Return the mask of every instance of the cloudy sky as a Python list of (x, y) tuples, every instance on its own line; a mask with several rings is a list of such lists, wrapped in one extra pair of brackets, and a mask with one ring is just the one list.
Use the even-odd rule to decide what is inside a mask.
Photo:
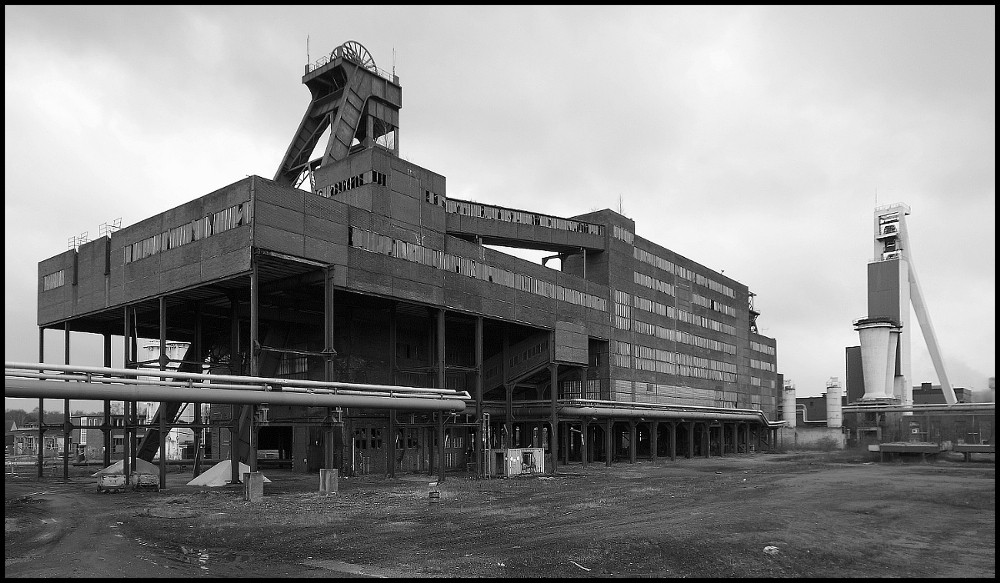
[[(984, 391), (995, 365), (995, 7), (594, 7), (572, 8), (280, 7), (9, 7), (5, 6), (5, 361), (37, 361), (37, 262), (66, 250), (68, 239), (120, 218), (126, 226), (253, 174), (272, 178), (309, 100), (300, 78), (308, 55), (313, 61), (349, 39), (365, 45), (381, 69), (395, 70), (403, 87), (400, 142), (402, 157), (446, 176), (449, 196), (566, 216), (612, 207), (635, 220), (638, 234), (748, 285), (756, 295), (760, 331), (777, 339), (779, 371), (796, 384), (800, 395), (820, 395), (829, 377), (844, 377), (844, 347), (859, 343), (851, 322), (866, 313), (866, 265), (873, 255), (871, 219), (875, 205), (906, 202), (914, 261), (953, 384)], [(100, 339), (73, 335), (72, 363), (100, 366)], [(937, 380), (920, 334), (913, 341), (914, 383)], [(46, 361), (62, 362), (61, 333), (46, 332)]]

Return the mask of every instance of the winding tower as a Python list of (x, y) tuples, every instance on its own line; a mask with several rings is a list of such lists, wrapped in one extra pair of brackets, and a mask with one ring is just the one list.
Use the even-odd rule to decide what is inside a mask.
[[(299, 186), (319, 168), (332, 162), (344, 160), (351, 154), (378, 145), (398, 156), (398, 137), (399, 111), (401, 107), (401, 87), (397, 76), (379, 69), (365, 47), (354, 41), (348, 41), (317, 61), (306, 65), (302, 82), (311, 91), (311, 100), (274, 177), (274, 181), (283, 186)], [(329, 128), (328, 139), (321, 157), (312, 158), (317, 145)]]
[(865, 388), (864, 400), (894, 400), (905, 406), (912, 405), (911, 344), (910, 305), (912, 307), (936, 371), (946, 401), (950, 406), (958, 401), (948, 380), (937, 338), (932, 325), (921, 286), (918, 279), (907, 229), (906, 216), (910, 214), (910, 207), (902, 202), (875, 208), (873, 223), (874, 231), (874, 258), (868, 265), (868, 316), (854, 321), (861, 338)]

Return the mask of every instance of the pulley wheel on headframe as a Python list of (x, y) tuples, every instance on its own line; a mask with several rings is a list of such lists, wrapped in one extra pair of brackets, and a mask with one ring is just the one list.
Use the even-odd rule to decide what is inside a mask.
[(376, 71), (376, 66), (374, 60), (366, 48), (356, 41), (348, 41), (335, 49), (334, 56), (338, 56), (352, 61), (371, 71)]

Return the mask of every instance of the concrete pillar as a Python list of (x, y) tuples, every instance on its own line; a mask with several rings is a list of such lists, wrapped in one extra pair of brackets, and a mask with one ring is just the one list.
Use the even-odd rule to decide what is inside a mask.
[(588, 464), (590, 452), (590, 448), (588, 447), (589, 435), (589, 420), (585, 418), (581, 420), (581, 459), (583, 467), (586, 468)]
[(689, 421), (691, 422), (687, 422), (688, 426), (688, 430), (687, 451), (685, 457), (688, 459), (692, 459), (694, 456), (694, 421)]
[(709, 458), (711, 455), (711, 426), (709, 422), (704, 422), (704, 429), (702, 437), (703, 443), (703, 454), (705, 458)]

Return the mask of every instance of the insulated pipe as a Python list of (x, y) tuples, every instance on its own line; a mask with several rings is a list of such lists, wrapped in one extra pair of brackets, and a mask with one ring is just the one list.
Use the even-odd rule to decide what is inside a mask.
[(16, 376), (20, 373), (11, 373), (9, 369), (60, 371), (109, 375), (158, 377), (173, 379), (184, 379), (215, 382), (220, 381), (248, 384), (255, 384), (282, 387), (287, 387), (364, 390), (423, 393), (424, 394), (459, 395), (467, 394), (448, 389), (442, 389), (386, 385), (300, 380), (234, 375), (223, 375), (137, 369), (122, 369), (35, 363), (5, 362), (6, 373)]
[(112, 385), (100, 383), (52, 381), (5, 378), (4, 396), (16, 398), (28, 397), (97, 400), (105, 399), (131, 401), (163, 401), (201, 403), (252, 404), (328, 407), (358, 407), (412, 410), (461, 412), (466, 408), (462, 399), (434, 399), (403, 397), (383, 397), (275, 391), (254, 391), (223, 389), (172, 388), (153, 386)]
[[(761, 414), (747, 413), (715, 413), (699, 411), (661, 411), (651, 410), (581, 407), (563, 407), (559, 410), (561, 415), (596, 417), (601, 418), (621, 417), (626, 418), (640, 418), (702, 420), (725, 420), (729, 421), (736, 420), (759, 421), (767, 423)], [(529, 411), (528, 414), (534, 413)]]
[[(85, 382), (107, 384), (121, 384), (143, 386), (218, 389), (229, 389), (247, 391), (266, 391), (271, 390), (267, 385), (251, 384), (180, 381), (159, 380), (138, 378), (124, 380), (118, 377), (83, 374), (64, 374), (26, 373), (7, 373), (10, 378)], [(389, 390), (374, 390), (358, 391), (335, 388), (331, 389), (317, 389), (285, 386), (275, 390), (287, 393), (355, 395), (362, 396), (391, 396), (397, 391)], [(430, 394), (403, 392), (403, 395), (412, 398), (434, 399), (453, 398), (469, 398), (466, 393), (451, 391), (451, 394), (445, 393), (434, 393)]]
[(858, 404), (846, 405), (841, 409), (845, 412), (853, 413), (872, 412), (948, 412), (971, 411), (995, 411), (995, 403), (957, 403), (953, 405), (943, 404), (918, 404), (909, 406), (898, 404)]

